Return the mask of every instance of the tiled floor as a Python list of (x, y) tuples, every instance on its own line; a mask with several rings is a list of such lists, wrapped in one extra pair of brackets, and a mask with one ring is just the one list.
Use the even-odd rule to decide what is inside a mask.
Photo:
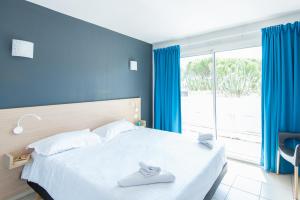
[[(259, 166), (253, 165), (231, 160), (228, 160), (228, 171), (213, 198), (213, 200), (292, 200), (292, 176), (288, 175), (279, 175), (264, 172)], [(19, 200), (33, 200), (35, 195), (31, 194)]]
[(34, 193), (27, 195), (27, 196), (20, 199), (18, 200), (35, 200), (35, 194)]
[(264, 172), (259, 166), (253, 165), (231, 160), (229, 160), (228, 165), (228, 171), (213, 198), (213, 200), (292, 200), (292, 175), (278, 175)]

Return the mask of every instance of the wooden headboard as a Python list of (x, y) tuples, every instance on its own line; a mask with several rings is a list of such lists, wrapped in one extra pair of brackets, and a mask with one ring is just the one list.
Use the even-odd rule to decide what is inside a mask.
[[(0, 193), (0, 200), (6, 199), (29, 189), (25, 182), (20, 180), (20, 176), (21, 168), (10, 170), (6, 169), (3, 162), (3, 156), (5, 153), (18, 152), (23, 150), (29, 144), (42, 138), (62, 132), (87, 128), (92, 129), (107, 123), (123, 118), (133, 122), (140, 120), (141, 112), (141, 98), (132, 98), (130, 99), (126, 99), (102, 101), (67, 104), (19, 108), (7, 109), (0, 109)], [(11, 132), (15, 127), (20, 116), (30, 113), (38, 114), (42, 118), (41, 122), (33, 118), (25, 118), (22, 123), (24, 130), (23, 134), (19, 135), (15, 135)]]

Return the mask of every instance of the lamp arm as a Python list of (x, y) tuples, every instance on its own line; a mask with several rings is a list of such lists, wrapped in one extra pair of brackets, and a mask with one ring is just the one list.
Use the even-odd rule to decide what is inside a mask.
[(24, 118), (29, 117), (33, 117), (39, 120), (41, 120), (41, 117), (36, 114), (24, 114), (24, 115), (20, 117), (17, 123), (18, 128), (20, 125), (20, 124)]

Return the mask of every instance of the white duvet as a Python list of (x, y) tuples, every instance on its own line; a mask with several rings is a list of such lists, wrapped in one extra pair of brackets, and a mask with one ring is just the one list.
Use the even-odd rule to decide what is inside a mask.
[[(150, 129), (141, 128), (136, 130), (123, 133), (116, 137), (112, 140), (104, 144), (71, 150), (48, 157), (33, 155), (34, 161), (24, 167), (21, 178), (37, 183), (44, 188), (56, 200), (176, 200), (196, 200), (203, 199), (211, 187), (221, 171), (226, 161), (225, 156), (224, 145), (216, 143), (213, 150), (209, 150), (198, 144), (196, 138), (195, 141), (185, 139), (182, 135)], [(124, 188), (119, 187), (117, 182), (124, 177), (138, 170), (140, 161), (159, 167), (172, 173), (177, 177), (175, 183), (164, 183)]]

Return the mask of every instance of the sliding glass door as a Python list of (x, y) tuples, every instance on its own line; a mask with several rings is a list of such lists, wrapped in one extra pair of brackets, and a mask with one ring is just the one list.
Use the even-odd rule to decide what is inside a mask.
[(218, 138), (226, 143), (227, 151), (228, 155), (239, 159), (258, 163), (260, 158), (261, 130), (261, 48), (257, 47), (216, 53), (216, 81), (217, 85), (216, 90), (216, 108)]
[(208, 133), (214, 131), (213, 102), (212, 87), (212, 59), (211, 55), (201, 55), (203, 56), (190, 57), (181, 59), (181, 93), (182, 115), (182, 122), (183, 132), (192, 133), (203, 132)]
[(261, 130), (261, 99), (260, 95), (261, 81), (261, 47), (241, 49), (230, 51), (218, 52), (208, 55), (184, 58), (181, 59), (182, 116), (183, 132), (192, 133), (217, 133), (217, 138), (223, 141), (226, 145), (228, 156), (247, 161), (258, 163), (260, 158)]

